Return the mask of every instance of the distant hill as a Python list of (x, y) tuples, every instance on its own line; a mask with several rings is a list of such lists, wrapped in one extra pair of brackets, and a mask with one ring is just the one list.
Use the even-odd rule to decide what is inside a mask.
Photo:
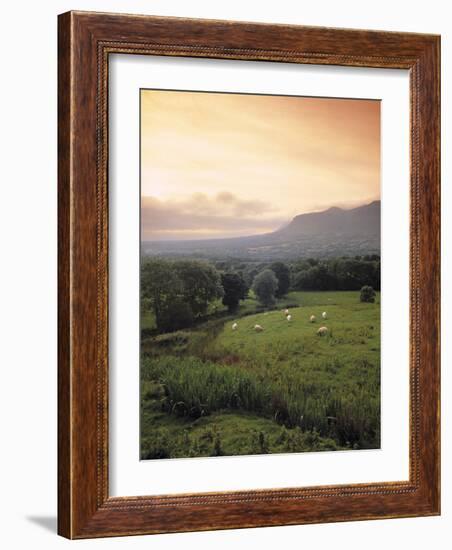
[(341, 209), (336, 206), (324, 211), (298, 215), (283, 227), (271, 233), (234, 238), (184, 241), (143, 241), (142, 252), (146, 255), (177, 256), (191, 256), (211, 258), (244, 258), (260, 260), (271, 259), (290, 259), (296, 257), (326, 257), (380, 253), (380, 201), (375, 201), (369, 204), (351, 209)]
[(274, 236), (282, 237), (290, 239), (294, 237), (325, 234), (360, 235), (370, 235), (379, 236), (380, 232), (380, 201), (375, 201), (370, 204), (347, 210), (336, 207), (320, 212), (309, 213), (296, 216), (289, 224), (273, 233)]

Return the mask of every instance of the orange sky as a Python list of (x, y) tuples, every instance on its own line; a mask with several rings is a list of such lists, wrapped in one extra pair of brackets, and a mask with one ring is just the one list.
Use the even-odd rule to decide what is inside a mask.
[(380, 102), (375, 100), (357, 100), (142, 90), (141, 95), (141, 154), (142, 240), (211, 238), (248, 235), (273, 231), (300, 213), (322, 210), (334, 205), (348, 207), (363, 204), (380, 198)]

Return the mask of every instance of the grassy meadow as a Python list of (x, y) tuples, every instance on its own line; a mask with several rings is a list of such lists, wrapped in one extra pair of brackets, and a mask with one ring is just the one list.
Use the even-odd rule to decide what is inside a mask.
[[(141, 322), (142, 333), (141, 388), (141, 459), (149, 459), (380, 448), (380, 298), (378, 292), (374, 303), (361, 303), (359, 291), (291, 291), (267, 310), (259, 303), (251, 290), (233, 315), (218, 300), (212, 302), (207, 313), (192, 327), (159, 334), (155, 329), (155, 318), (149, 309), (143, 311)], [(321, 325), (329, 328), (326, 337), (316, 333)], [(282, 309), (290, 309), (291, 321), (287, 320)], [(262, 325), (263, 332), (255, 332), (255, 324)], [(316, 315), (316, 322), (310, 323), (310, 315)], [(325, 310), (328, 319), (321, 319)]]

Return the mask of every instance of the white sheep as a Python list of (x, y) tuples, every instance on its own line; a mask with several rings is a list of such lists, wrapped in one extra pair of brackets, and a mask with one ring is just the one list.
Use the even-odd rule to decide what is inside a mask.
[(325, 312), (322, 313), (322, 318), (325, 319), (327, 319), (327, 313)]
[(289, 313), (286, 318), (288, 322), (290, 322), (292, 318), (292, 317)]
[(263, 331), (263, 327), (261, 325), (257, 324), (255, 325), (254, 326), (254, 330), (257, 332), (261, 332)]
[(310, 320), (311, 323), (313, 323), (317, 320), (316, 319), (315, 315), (311, 315), (309, 320)]
[(328, 328), (326, 326), (322, 326), (318, 329), (317, 334), (320, 336), (324, 336), (328, 334)]
[(232, 325), (232, 330), (235, 331), (237, 329), (238, 325), (235, 321)]
[(289, 315), (289, 311), (290, 310), (286, 309), (285, 308), (284, 313), (287, 317)]

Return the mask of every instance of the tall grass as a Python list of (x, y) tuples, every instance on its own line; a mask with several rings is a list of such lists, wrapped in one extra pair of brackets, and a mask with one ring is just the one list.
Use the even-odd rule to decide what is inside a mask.
[[(332, 370), (338, 380), (332, 386), (330, 378), (317, 374), (315, 378), (306, 376), (305, 371), (292, 364), (280, 365), (277, 371), (268, 369), (251, 370), (237, 365), (225, 365), (195, 357), (179, 357), (175, 355), (150, 356), (142, 359), (142, 381), (158, 381), (164, 389), (162, 408), (171, 414), (195, 417), (226, 409), (244, 410), (268, 417), (290, 428), (297, 426), (304, 430), (316, 430), (322, 436), (334, 437), (341, 445), (355, 445), (359, 447), (379, 447), (380, 414), (378, 369), (362, 360), (351, 367), (343, 365), (336, 359), (329, 365), (324, 365), (322, 371)], [(350, 373), (353, 368), (353, 384), (347, 384), (345, 375), (338, 376), (341, 370)], [(355, 383), (361, 372), (366, 372), (366, 384)]]

